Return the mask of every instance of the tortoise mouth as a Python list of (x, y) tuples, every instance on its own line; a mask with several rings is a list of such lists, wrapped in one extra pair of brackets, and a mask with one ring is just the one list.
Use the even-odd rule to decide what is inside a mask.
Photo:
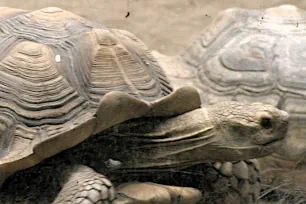
[(284, 138), (278, 138), (271, 140), (267, 142), (264, 144), (262, 145), (266, 147), (269, 146), (273, 146), (280, 145), (284, 140)]
[(270, 154), (276, 151), (278, 147), (279, 148), (280, 148), (284, 141), (284, 138), (276, 138), (278, 139), (270, 140), (271, 141), (264, 143), (266, 144), (258, 145), (260, 148), (259, 154), (255, 157), (262, 157)]

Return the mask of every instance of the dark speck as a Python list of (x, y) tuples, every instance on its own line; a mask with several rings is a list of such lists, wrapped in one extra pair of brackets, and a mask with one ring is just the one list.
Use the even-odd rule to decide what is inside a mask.
[(127, 18), (130, 16), (130, 12), (127, 12), (126, 16), (124, 17)]
[(297, 21), (296, 27), (300, 26), (299, 25), (299, 23)]

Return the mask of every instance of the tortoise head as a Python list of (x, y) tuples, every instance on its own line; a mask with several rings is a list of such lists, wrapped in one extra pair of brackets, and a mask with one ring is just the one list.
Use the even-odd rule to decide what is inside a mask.
[(261, 103), (245, 104), (237, 102), (223, 102), (211, 106), (207, 109), (209, 118), (214, 124), (214, 128), (217, 139), (215, 143), (217, 148), (213, 149), (213, 152), (224, 155), (224, 159), (231, 160), (234, 158), (241, 159), (255, 157), (260, 157), (271, 153), (276, 150), (276, 148), (280, 147), (287, 132), (289, 115), (284, 111), (278, 109), (270, 105), (265, 105)]
[(276, 148), (280, 147), (285, 137), (288, 127), (288, 114), (284, 111), (278, 109), (270, 105), (266, 105), (257, 103), (251, 104), (245, 104), (237, 102), (222, 102), (211, 106), (199, 108), (180, 115), (168, 118), (156, 119), (143, 119), (125, 124), (121, 124), (114, 129), (111, 134), (117, 137), (117, 144), (121, 143), (120, 148), (121, 156), (116, 159), (123, 161), (123, 168), (139, 169), (176, 169), (186, 167), (195, 164), (210, 161), (234, 161), (245, 160), (264, 156), (274, 152)]

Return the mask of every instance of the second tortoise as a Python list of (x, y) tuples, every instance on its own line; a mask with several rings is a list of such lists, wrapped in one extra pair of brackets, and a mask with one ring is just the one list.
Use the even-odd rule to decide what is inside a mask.
[[(306, 11), (291, 5), (283, 5), (276, 7), (259, 10), (252, 10), (236, 8), (226, 10), (220, 13), (212, 22), (182, 55), (174, 56), (166, 56), (154, 51), (155, 56), (164, 68), (165, 72), (176, 88), (186, 85), (195, 86), (200, 93), (203, 106), (229, 100), (249, 103), (258, 102), (267, 103), (286, 111), (290, 114), (290, 123), (288, 136), (282, 146), (273, 154), (257, 160), (261, 169), (262, 181), (265, 185), (277, 187), (281, 186), (285, 189), (306, 190), (305, 182), (306, 168), (305, 164), (306, 140), (306, 80), (306, 62), (304, 53), (306, 40), (305, 33)], [(266, 125), (274, 126), (273, 122)]]

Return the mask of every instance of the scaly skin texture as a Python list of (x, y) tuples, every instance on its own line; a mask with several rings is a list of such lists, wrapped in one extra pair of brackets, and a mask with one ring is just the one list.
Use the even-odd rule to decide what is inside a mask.
[(96, 173), (95, 171), (88, 167), (84, 166), (74, 166), (74, 169), (70, 173), (68, 178), (65, 179), (68, 181), (64, 181), (64, 185), (56, 198), (53, 202), (55, 204), (68, 203), (85, 204), (90, 203), (94, 203), (113, 202), (115, 199), (115, 192), (114, 188), (111, 183), (106, 177), (101, 174)]
[[(271, 153), (278, 144), (284, 137), (288, 123), (288, 114), (273, 107), (260, 104), (253, 104), (249, 105), (233, 102), (224, 102), (210, 107), (197, 109), (181, 115), (168, 118), (137, 120), (115, 126), (100, 134), (91, 137), (82, 143), (50, 158), (33, 167), (17, 173), (6, 180), (1, 191), (0, 200), (6, 203), (13, 203), (19, 201), (28, 201), (32, 203), (39, 203), (48, 202), (63, 203), (67, 198), (71, 203), (79, 201), (85, 203), (90, 201), (95, 204), (104, 199), (111, 201), (115, 198), (113, 194), (113, 189), (109, 181), (102, 174), (108, 176), (112, 181), (117, 182), (111, 177), (121, 172), (122, 177), (128, 177), (129, 173), (178, 171), (196, 164), (214, 160), (227, 160), (231, 161), (251, 158)], [(122, 164), (115, 168), (109, 168), (104, 162), (109, 158), (119, 160)], [(188, 194), (174, 193), (174, 197), (181, 196), (189, 202), (192, 197)], [(263, 123), (268, 117), (271, 124)], [(103, 189), (98, 194), (96, 189)], [(180, 188), (176, 188), (175, 192), (179, 192)], [(198, 191), (193, 190), (196, 196)], [(172, 190), (166, 187), (170, 192)]]

